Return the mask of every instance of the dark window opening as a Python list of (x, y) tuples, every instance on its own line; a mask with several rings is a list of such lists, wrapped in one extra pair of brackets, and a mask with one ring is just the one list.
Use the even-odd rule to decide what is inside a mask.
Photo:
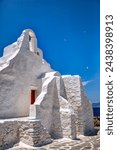
[(29, 34), (29, 43), (31, 40), (31, 36)]
[(37, 52), (37, 55), (39, 55), (39, 52)]
[(36, 90), (31, 90), (31, 104), (34, 104), (36, 97)]

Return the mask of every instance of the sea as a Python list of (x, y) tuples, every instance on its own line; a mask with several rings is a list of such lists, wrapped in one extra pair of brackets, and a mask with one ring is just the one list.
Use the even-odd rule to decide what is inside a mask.
[(97, 103), (93, 103), (93, 113), (94, 117), (99, 117), (100, 115), (100, 103), (99, 102)]

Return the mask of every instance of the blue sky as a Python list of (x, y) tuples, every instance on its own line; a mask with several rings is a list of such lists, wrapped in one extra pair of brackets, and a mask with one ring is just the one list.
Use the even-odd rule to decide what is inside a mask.
[(4, 47), (10, 44), (16, 40), (24, 29), (30, 28), (36, 33), (38, 41), (38, 46), (42, 49), (44, 54), (44, 58), (50, 63), (53, 69), (57, 70), (62, 74), (78, 74), (80, 75), (85, 86), (86, 91), (90, 100), (94, 102), (98, 102), (99, 100), (100, 64), (100, 37), (99, 39), (100, 33), (100, 5), (99, 0), (0, 0), (0, 56), (2, 56), (3, 50)]

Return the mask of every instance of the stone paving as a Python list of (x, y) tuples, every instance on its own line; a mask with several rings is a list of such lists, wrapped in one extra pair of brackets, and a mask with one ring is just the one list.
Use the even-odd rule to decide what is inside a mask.
[(8, 149), (11, 150), (99, 150), (100, 148), (100, 137), (99, 135), (91, 136), (84, 136), (82, 135), (78, 137), (80, 138), (76, 140), (64, 139), (54, 140), (52, 143), (45, 146), (39, 147), (38, 148), (30, 147), (17, 146), (13, 148)]

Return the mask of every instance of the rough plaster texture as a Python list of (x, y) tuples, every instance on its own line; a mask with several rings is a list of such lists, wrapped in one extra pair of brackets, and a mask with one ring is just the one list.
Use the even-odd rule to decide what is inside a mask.
[(52, 141), (51, 137), (47, 131), (48, 130), (44, 129), (40, 121), (38, 120), (28, 120), (27, 118), (23, 119), (25, 118), (20, 119), (22, 118), (18, 119), (12, 119), (1, 121), (0, 122), (0, 150), (3, 150), (13, 146), (13, 145), (18, 143), (21, 142), (28, 145), (33, 146), (40, 146), (51, 143)]
[(17, 121), (12, 121), (14, 122), (8, 121), (7, 122), (3, 122), (1, 123), (0, 121), (0, 150), (3, 150), (9, 147), (11, 147), (19, 141), (18, 132), (18, 126)]
[(44, 128), (39, 120), (35, 120), (31, 121), (25, 121), (19, 122), (20, 126), (19, 131), (19, 137), (20, 141), (28, 145), (33, 146), (40, 146), (51, 143), (52, 142), (51, 137), (45, 128)]
[[(27, 116), (29, 115), (30, 97), (31, 86), (33, 86), (37, 88), (38, 93), (40, 92), (41, 88), (41, 83), (40, 76), (46, 72), (50, 71), (52, 70), (49, 64), (47, 64), (45, 60), (42, 57), (42, 51), (37, 48), (36, 43), (34, 47), (34, 52), (31, 51), (29, 43), (29, 39), (30, 33), (34, 36), (35, 36), (33, 32), (29, 30), (24, 30), (24, 31), (20, 37), (16, 42), (9, 46), (4, 49), (4, 54), (2, 58), (0, 58), (0, 109), (0, 118), (7, 118), (16, 117)], [(40, 55), (36, 55), (38, 51)], [(36, 36), (35, 38), (35, 44), (36, 42)]]
[[(61, 138), (65, 137), (75, 139), (76, 137), (76, 132), (74, 124), (75, 122), (74, 113), (70, 106), (68, 102), (65, 98), (67, 98), (66, 95), (65, 90), (64, 83), (61, 76), (58, 72), (52, 72), (50, 73), (46, 73), (44, 77), (42, 79), (43, 84), (42, 85), (42, 90), (40, 94), (37, 98), (35, 103), (32, 107), (31, 105), (31, 111), (30, 116), (35, 118), (40, 119), (44, 127), (49, 131), (50, 135), (54, 138)], [(48, 110), (48, 114), (47, 112)]]
[[(26, 116), (30, 118), (26, 121), (16, 121), (15, 119), (10, 122), (0, 124), (0, 144), (5, 146), (5, 143), (9, 143), (8, 146), (12, 145), (18, 141), (18, 140), (32, 146), (39, 146), (43, 144), (49, 143), (51, 140), (50, 136), (53, 138), (68, 138), (75, 139), (80, 134), (87, 134), (93, 131), (93, 115), (92, 106), (90, 102), (87, 98), (83, 88), (82, 83), (79, 76), (61, 76), (61, 74), (51, 69), (50, 65), (43, 59), (43, 54), (41, 50), (37, 46), (37, 42), (35, 34), (32, 30), (24, 30), (23, 32), (16, 42), (5, 48), (3, 56), (0, 60), (0, 118), (2, 119), (7, 118), (22, 117)], [(31, 90), (36, 90), (36, 95), (35, 103), (31, 106)], [(10, 130), (9, 133), (7, 132), (8, 125)], [(30, 119), (34, 119), (34, 122), (29, 120)], [(6, 126), (6, 130), (5, 130), (4, 125)], [(8, 134), (8, 138), (6, 135)], [(13, 136), (10, 135), (13, 134)]]
[(82, 134), (87, 134), (93, 131), (94, 126), (93, 121), (93, 113), (92, 106), (85, 93), (84, 90), (80, 77), (81, 76), (72, 76), (68, 75), (70, 76), (62, 76), (62, 77), (64, 81), (67, 97), (68, 101), (71, 105), (71, 106), (74, 111), (76, 119), (76, 127), (77, 135)]
[(61, 105), (60, 112), (61, 121), (62, 131), (63, 137), (66, 138), (76, 139), (76, 129), (75, 122), (76, 120), (75, 115), (73, 110), (67, 101), (61, 97), (59, 98), (60, 100), (60, 107)]

